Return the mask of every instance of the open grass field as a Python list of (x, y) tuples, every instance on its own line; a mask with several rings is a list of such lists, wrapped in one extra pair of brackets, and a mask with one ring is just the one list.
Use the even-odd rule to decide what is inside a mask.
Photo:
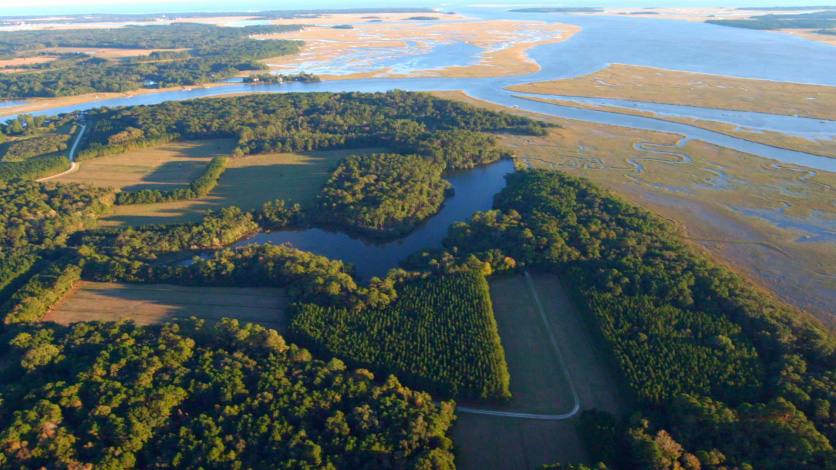
[[(445, 92), (438, 95), (471, 103), (478, 106), (542, 119), (563, 126), (554, 129), (545, 137), (498, 135), (499, 140), (514, 151), (520, 165), (557, 169), (588, 178), (622, 196), (671, 220), (688, 240), (721, 263), (779, 295), (784, 301), (810, 312), (829, 325), (836, 327), (836, 253), (833, 247), (836, 230), (836, 174), (808, 169), (697, 141), (690, 141), (682, 147), (676, 147), (683, 136), (562, 119), (499, 106), (472, 98), (460, 92)], [(650, 152), (636, 146), (643, 143), (652, 144), (643, 148), (667, 153)], [(692, 161), (688, 163), (678, 154), (687, 155)]]
[(246, 210), (258, 209), (266, 202), (278, 199), (291, 203), (309, 204), (313, 202), (339, 160), (349, 155), (375, 153), (382, 153), (384, 149), (364, 149), (323, 151), (293, 154), (269, 154), (248, 156), (232, 159), (228, 168), (219, 180), (219, 184), (208, 197), (197, 200), (145, 205), (117, 206), (111, 214), (100, 220), (104, 226), (115, 226), (172, 223), (199, 220), (205, 211), (230, 206), (236, 206)]
[(113, 321), (128, 319), (139, 325), (157, 324), (180, 318), (198, 317), (214, 323), (225, 317), (237, 319), (242, 323), (256, 323), (283, 332), (287, 324), (286, 309), (288, 301), (283, 290), (272, 288), (240, 288), (188, 287), (158, 284), (154, 285), (138, 284), (104, 283), (81, 281), (77, 287), (44, 317), (44, 321), (51, 321), (63, 324), (86, 321)]
[(84, 183), (102, 187), (115, 187), (124, 190), (133, 190), (152, 189), (167, 190), (188, 185), (202, 173), (212, 158), (230, 154), (236, 145), (233, 139), (213, 139), (211, 140), (171, 142), (167, 144), (94, 159), (81, 162), (79, 170), (55, 180), (64, 183)]
[(630, 100), (731, 110), (791, 115), (830, 120), (836, 119), (836, 89), (826, 86), (737, 78), (619, 64), (615, 64), (591, 74), (572, 78), (510, 86), (512, 91), (546, 94)]
[(187, 50), (183, 48), (175, 49), (141, 49), (119, 48), (87, 47), (52, 47), (37, 50), (34, 52), (42, 52), (59, 54), (68, 53), (86, 53), (92, 56), (107, 59), (118, 59), (128, 57), (147, 56), (156, 51), (162, 52), (167, 51), (177, 52)]
[[(549, 330), (555, 338), (579, 397), (581, 409), (596, 408), (617, 412), (624, 412), (614, 380), (604, 366), (578, 314), (574, 309), (557, 277), (552, 275), (533, 275), (530, 286), (523, 275), (492, 279), (490, 283), (492, 301), (511, 376), (512, 402), (507, 406), (491, 408), (500, 411), (546, 414), (565, 414), (573, 409), (574, 401), (567, 376), (563, 370), (549, 336)], [(562, 462), (586, 463), (587, 458), (575, 429), (576, 418), (554, 421), (546, 421), (506, 417), (477, 415), (459, 411), (453, 435), (460, 448), (459, 468), (484, 470), (503, 469), (534, 469), (543, 464)], [(548, 331), (532, 293), (532, 285), (549, 324)]]
[(680, 116), (671, 116), (659, 114), (649, 111), (617, 106), (612, 106), (560, 99), (519, 96), (519, 98), (571, 107), (646, 117), (690, 125), (739, 138), (776, 147), (836, 158), (836, 147), (833, 140), (824, 137), (820, 139), (808, 139), (798, 136), (770, 130), (759, 130), (742, 128), (734, 124)]
[(34, 65), (49, 62), (54, 60), (58, 57), (48, 56), (36, 56), (32, 57), (21, 57), (10, 59), (0, 60), (0, 73), (10, 73), (25, 70), (17, 67), (28, 65)]

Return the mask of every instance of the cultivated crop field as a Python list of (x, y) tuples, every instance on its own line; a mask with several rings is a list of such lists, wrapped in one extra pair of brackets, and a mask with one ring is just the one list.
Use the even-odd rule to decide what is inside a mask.
[(139, 284), (105, 283), (82, 281), (72, 292), (44, 317), (44, 321), (53, 321), (64, 325), (84, 321), (113, 321), (127, 319), (141, 325), (161, 323), (179, 318), (197, 317), (214, 323), (225, 317), (237, 319), (242, 323), (256, 323), (283, 332), (286, 325), (286, 313), (287, 299), (283, 290), (272, 288), (240, 288), (188, 287), (158, 284)]
[(236, 206), (246, 210), (259, 209), (265, 202), (282, 199), (289, 203), (299, 203), (305, 205), (313, 202), (339, 160), (349, 155), (385, 152), (385, 149), (365, 149), (322, 151), (302, 153), (266, 154), (234, 158), (220, 179), (217, 188), (206, 198), (197, 200), (145, 205), (117, 206), (109, 216), (100, 220), (104, 226), (118, 226), (184, 222), (200, 220), (206, 210), (214, 210), (229, 206)]
[[(512, 400), (508, 406), (494, 406), (489, 409), (497, 411), (551, 415), (569, 414), (576, 404), (569, 383), (571, 379), (578, 396), (581, 409), (599, 408), (619, 414), (625, 410), (619, 400), (615, 382), (606, 369), (579, 315), (572, 305), (558, 278), (552, 275), (533, 275), (528, 282), (524, 276), (497, 278), (490, 281), (492, 302), (511, 377)], [(458, 468), (485, 470), (515, 468), (535, 468), (551, 462), (586, 462), (587, 458), (575, 429), (576, 417), (552, 421), (472, 414), (459, 410), (453, 436), (462, 450)], [(560, 363), (558, 349), (568, 369), (568, 377)], [(550, 330), (558, 346), (551, 344)], [(538, 300), (546, 319), (541, 316)], [(485, 410), (484, 404), (474, 406)]]
[(202, 173), (213, 157), (230, 154), (236, 143), (230, 139), (216, 139), (211, 140), (174, 142), (154, 147), (132, 151), (116, 155), (106, 156), (81, 162), (79, 170), (54, 180), (63, 183), (84, 183), (104, 187), (115, 187), (125, 190), (155, 189), (166, 190), (187, 185)]

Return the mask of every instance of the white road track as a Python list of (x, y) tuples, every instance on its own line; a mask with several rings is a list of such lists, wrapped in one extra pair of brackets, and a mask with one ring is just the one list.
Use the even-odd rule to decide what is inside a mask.
[(569, 419), (576, 415), (579, 412), (581, 405), (579, 396), (560, 348), (551, 328), (550, 323), (544, 311), (530, 274), (526, 271), (525, 278), (543, 323), (545, 330), (549, 337), (550, 342), (555, 352), (562, 370), (565, 375), (571, 391), (574, 403), (573, 407), (568, 413), (555, 415), (553, 414), (540, 414), (508, 412), (462, 407), (456, 407), (457, 412), (511, 418), (555, 421)]
[(74, 161), (74, 157), (76, 149), (86, 129), (86, 125), (82, 124), (79, 132), (73, 144), (69, 153), (68, 158), (71, 163), (71, 167), (67, 170), (61, 173), (54, 175), (46, 177), (41, 178), (36, 180), (38, 182), (43, 182), (52, 179), (60, 177), (73, 172), (79, 168), (79, 164)]

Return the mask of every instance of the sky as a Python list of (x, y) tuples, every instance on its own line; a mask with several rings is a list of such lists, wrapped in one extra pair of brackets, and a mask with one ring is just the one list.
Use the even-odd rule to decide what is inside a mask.
[[(0, 0), (0, 16), (68, 14), (77, 13), (166, 13), (196, 11), (232, 11), (331, 8), (372, 7), (382, 7), (393, 6), (391, 0), (227, 0), (145, 0), (141, 1), (109, 0)], [(738, 0), (733, 2), (726, 0), (605, 0), (591, 2), (587, 0), (571, 0), (534, 2), (530, 0), (434, 0), (411, 0), (395, 2), (400, 6), (432, 6), (452, 8), (456, 5), (479, 4), (498, 4), (507, 5), (514, 4), (564, 6), (640, 7), (661, 6), (794, 6), (823, 4), (833, 4), (835, 0)]]

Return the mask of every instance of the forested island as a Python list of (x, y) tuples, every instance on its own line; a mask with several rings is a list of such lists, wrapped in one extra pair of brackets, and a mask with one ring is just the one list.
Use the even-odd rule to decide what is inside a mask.
[[(799, 29), (822, 29), (824, 34), (829, 34), (829, 30), (836, 28), (836, 11), (820, 11), (816, 12), (793, 14), (773, 14), (754, 16), (748, 19), (738, 20), (722, 20), (710, 19), (705, 22), (717, 25), (760, 30)], [(804, 9), (800, 7), (792, 9)]]
[(324, 223), (331, 223), (369, 236), (394, 237), (408, 233), (420, 222), (436, 213), (442, 204), (445, 197), (452, 189), (441, 177), (445, 166), (416, 155), (376, 154), (368, 156), (351, 156), (341, 161), (331, 178), (323, 188), (318, 201), (319, 216)]
[[(287, 246), (251, 245), (235, 249), (228, 246), (257, 232), (330, 224), (375, 236), (405, 233), (438, 210), (446, 190), (443, 173), (512, 157), (489, 133), (543, 134), (550, 126), (524, 117), (488, 111), (419, 93), (396, 91), (384, 93), (337, 93), (240, 96), (91, 111), (83, 119), (89, 129), (78, 157), (88, 160), (182, 139), (234, 138), (232, 155), (214, 158), (190, 186), (170, 191), (119, 191), (76, 184), (0, 179), (0, 375), (0, 468), (363, 468), (454, 469), (454, 444), (450, 438), (456, 401), (507, 403), (512, 382), (486, 279), (530, 273), (559, 275), (629, 402), (621, 415), (585, 409), (578, 422), (589, 456), (611, 469), (833, 469), (835, 464), (836, 337), (807, 314), (781, 303), (688, 245), (668, 222), (585, 180), (557, 171), (518, 169), (494, 198), (493, 209), (451, 226), (442, 246), (416, 252), (383, 278), (359, 279), (350, 265)], [(287, 294), (289, 323), (285, 333), (226, 319), (213, 324), (192, 318), (150, 327), (111, 321), (121, 314), (67, 326), (43, 321), (44, 316), (82, 281), (155, 285), (277, 288)], [(97, 219), (118, 204), (146, 204), (208, 195), (231, 161), (266, 152), (386, 148), (385, 152), (347, 156), (336, 164), (314, 203), (306, 207), (273, 200), (254, 212), (227, 206), (191, 223), (115, 228), (97, 227)]]

